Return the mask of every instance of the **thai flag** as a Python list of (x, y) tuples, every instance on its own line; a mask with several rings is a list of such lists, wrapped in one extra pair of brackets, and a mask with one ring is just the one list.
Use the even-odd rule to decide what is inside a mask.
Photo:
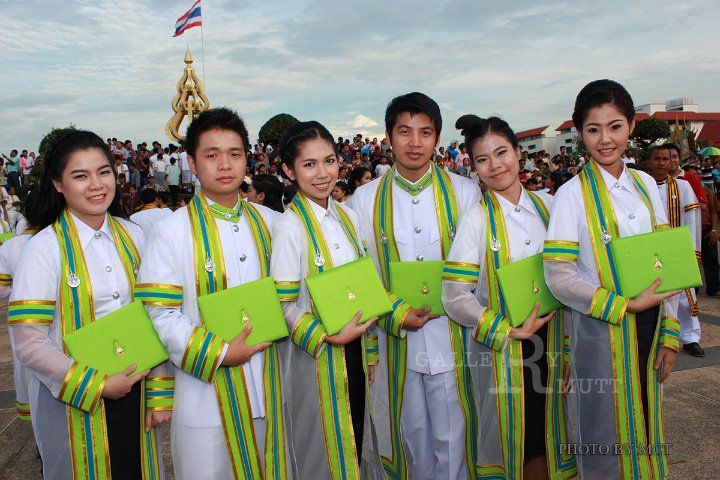
[(193, 27), (202, 26), (201, 9), (201, 5), (200, 7), (201, 0), (197, 0), (189, 10), (177, 20), (175, 27), (175, 33), (172, 37), (176, 37), (183, 34), (187, 30)]

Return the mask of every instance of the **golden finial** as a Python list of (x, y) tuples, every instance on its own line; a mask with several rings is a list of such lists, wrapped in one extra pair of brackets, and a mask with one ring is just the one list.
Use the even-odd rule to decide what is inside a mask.
[(186, 65), (183, 75), (177, 85), (177, 93), (172, 102), (172, 108), (175, 113), (166, 124), (166, 135), (171, 139), (180, 142), (185, 140), (185, 136), (180, 133), (179, 129), (185, 116), (189, 125), (194, 117), (194, 116), (208, 109), (210, 105), (204, 91), (203, 83), (196, 74), (192, 66), (193, 60), (191, 53), (188, 46), (184, 61)]

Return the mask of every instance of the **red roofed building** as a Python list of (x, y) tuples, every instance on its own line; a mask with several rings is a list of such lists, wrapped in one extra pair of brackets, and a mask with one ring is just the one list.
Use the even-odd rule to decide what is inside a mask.
[(532, 153), (544, 150), (552, 155), (557, 153), (556, 139), (557, 135), (551, 125), (544, 126), (519, 132), (516, 133), (520, 146), (523, 150)]
[[(698, 112), (698, 105), (693, 103), (692, 98), (682, 97), (662, 103), (649, 104), (636, 107), (635, 122), (651, 118), (655, 118), (667, 121), (672, 131), (676, 123), (692, 131), (696, 132), (698, 141), (720, 146), (720, 113), (712, 112)], [(532, 153), (543, 150), (553, 156), (558, 153), (561, 146), (565, 146), (570, 154), (574, 153), (575, 140), (577, 132), (572, 120), (567, 120), (554, 127), (550, 125), (517, 132), (516, 135), (522, 149)]]
[(698, 135), (696, 140), (699, 142), (707, 142), (711, 146), (715, 146), (720, 147), (720, 121), (715, 121), (713, 122), (709, 122), (704, 124)]

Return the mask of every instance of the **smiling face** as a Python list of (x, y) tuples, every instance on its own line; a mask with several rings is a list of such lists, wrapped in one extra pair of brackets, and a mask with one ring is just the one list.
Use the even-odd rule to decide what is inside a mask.
[(501, 194), (520, 188), (519, 174), (519, 149), (514, 149), (509, 140), (503, 136), (490, 131), (484, 136), (476, 140), (472, 149), (477, 172), (481, 180), (491, 189)]
[[(390, 139), (395, 158), (396, 165), (401, 175), (410, 180), (415, 176), (420, 176), (424, 174), (438, 144), (438, 138), (436, 129), (430, 117), (425, 113), (412, 114), (407, 111), (399, 114), (391, 132), (385, 132)], [(409, 173), (416, 171), (416, 175)]]
[(289, 168), (287, 164), (283, 163), (283, 169), (289, 178), (297, 182), (299, 191), (303, 193), (306, 197), (324, 208), (327, 208), (327, 201), (337, 180), (339, 167), (334, 148), (329, 142), (321, 138), (314, 138), (304, 142), (298, 149), (298, 153), (293, 162), (293, 169)]
[(634, 128), (635, 121), (629, 122), (625, 115), (611, 103), (606, 103), (600, 106), (593, 108), (589, 111), (579, 134), (592, 156), (602, 168), (609, 170), (622, 170), (622, 162), (621, 157), (627, 146), (628, 139)]
[(241, 136), (233, 130), (212, 129), (204, 132), (200, 135), (194, 158), (188, 154), (188, 161), (192, 171), (198, 178), (202, 186), (202, 191), (205, 196), (215, 202), (230, 208), (234, 207), (237, 201), (239, 187), (245, 177), (246, 163), (246, 153)]
[(102, 225), (107, 211), (115, 196), (116, 182), (112, 167), (105, 153), (96, 147), (77, 151), (71, 154), (59, 180), (53, 180), (54, 188), (64, 196), (69, 210), (77, 217), (85, 223), (96, 229)]

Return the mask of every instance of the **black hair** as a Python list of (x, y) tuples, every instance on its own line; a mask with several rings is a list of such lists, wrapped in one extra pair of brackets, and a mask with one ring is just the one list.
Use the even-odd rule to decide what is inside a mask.
[(625, 88), (620, 84), (612, 80), (604, 79), (594, 81), (587, 84), (579, 93), (576, 98), (572, 120), (576, 129), (581, 132), (590, 110), (608, 103), (614, 105), (626, 118), (629, 124), (635, 118), (635, 110), (632, 98)]
[(679, 146), (676, 144), (672, 142), (668, 142), (661, 145), (661, 148), (665, 148), (671, 150), (675, 150), (679, 156), (681, 155), (681, 151)]
[(360, 186), (355, 184), (360, 182), (366, 173), (369, 172), (371, 173), (371, 170), (365, 167), (361, 167), (359, 166), (352, 170), (348, 178), (348, 183), (350, 194), (353, 194), (356, 189)]
[(350, 188), (348, 184), (346, 182), (342, 181), (338, 181), (335, 185), (335, 187), (337, 187), (341, 189), (346, 196), (350, 194)]
[(486, 119), (481, 118), (465, 130), (465, 144), (468, 148), (468, 152), (473, 163), (475, 156), (474, 152), (475, 142), (490, 133), (502, 136), (511, 144), (514, 149), (518, 149), (519, 143), (516, 135), (507, 122), (498, 117), (493, 116)]
[[(337, 146), (333, 137), (327, 129), (323, 125), (316, 121), (307, 121), (305, 122), (298, 122), (288, 127), (280, 141), (279, 145), (281, 164), (285, 164), (289, 170), (294, 170), (294, 162), (299, 153), (299, 151), (305, 142), (315, 139), (322, 139), (328, 142), (336, 156), (338, 155)], [(283, 168), (279, 168), (283, 177), (289, 179)]]
[(385, 116), (386, 133), (391, 137), (393, 129), (396, 123), (399, 115), (406, 112), (412, 115), (421, 114), (427, 115), (431, 120), (435, 128), (437, 138), (440, 138), (442, 127), (442, 119), (439, 106), (435, 101), (423, 93), (418, 92), (414, 92), (396, 97), (387, 105)]
[(249, 184), (243, 180), (239, 188), (243, 193), (247, 194), (247, 193), (249, 189)]
[(194, 159), (196, 159), (196, 152), (201, 134), (211, 130), (228, 130), (236, 132), (240, 137), (243, 143), (243, 148), (246, 153), (249, 149), (249, 137), (246, 125), (236, 111), (223, 107), (209, 109), (201, 113), (188, 125), (186, 133), (186, 152)]
[(653, 154), (656, 150), (670, 150), (671, 148), (666, 144), (659, 145), (655, 144), (653, 145), (652, 145), (648, 148), (647, 157), (648, 160), (652, 158)]
[(553, 171), (548, 176), (553, 183), (554, 185), (554, 189), (553, 194), (562, 186), (565, 181), (565, 180), (562, 174), (561, 174), (557, 171)]
[(283, 185), (275, 175), (265, 174), (260, 174), (252, 176), (252, 186), (254, 190), (265, 195), (264, 196), (263, 205), (271, 209), (281, 213), (284, 211), (283, 198)]
[[(103, 153), (117, 182), (117, 174), (110, 151), (104, 140), (93, 132), (81, 130), (68, 130), (57, 137), (47, 150), (44, 159), (44, 165), (38, 186), (27, 202), (26, 209), (28, 224), (41, 230), (55, 222), (67, 206), (64, 196), (56, 190), (52, 180), (60, 181), (71, 155), (78, 151), (92, 149), (98, 149)], [(116, 188), (114, 198), (107, 212), (114, 216), (122, 216), (119, 189)]]
[(158, 197), (157, 193), (154, 189), (150, 188), (145, 188), (140, 191), (139, 196), (139, 200), (145, 205), (153, 203)]
[(283, 204), (286, 205), (290, 204), (293, 200), (293, 199), (297, 192), (297, 184), (293, 183), (283, 186)]

